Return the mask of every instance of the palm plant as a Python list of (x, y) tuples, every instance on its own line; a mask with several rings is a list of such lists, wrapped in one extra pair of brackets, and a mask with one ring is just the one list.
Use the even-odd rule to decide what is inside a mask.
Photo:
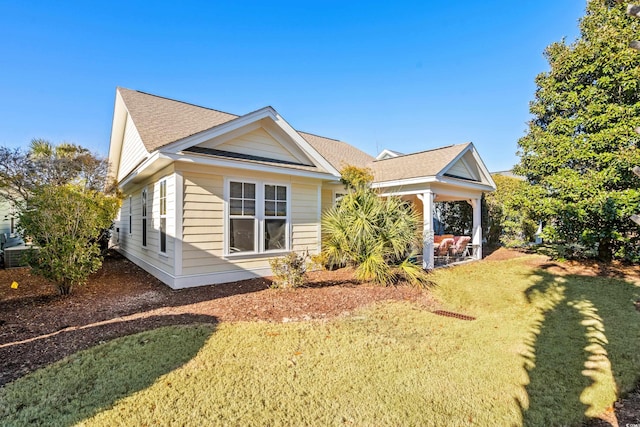
[(341, 199), (340, 203), (325, 212), (322, 219), (323, 233), (323, 252), (330, 266), (345, 265), (354, 266), (357, 280), (371, 281), (387, 286), (403, 279), (415, 285), (423, 286), (428, 282), (426, 273), (415, 261), (416, 249), (420, 244), (421, 239), (419, 231), (420, 217), (416, 214), (411, 205), (394, 196), (382, 198), (367, 186), (359, 185), (351, 188), (350, 192)]

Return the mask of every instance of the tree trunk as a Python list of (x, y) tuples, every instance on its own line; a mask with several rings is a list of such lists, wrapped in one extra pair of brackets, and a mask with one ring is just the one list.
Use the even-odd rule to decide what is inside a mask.
[(610, 238), (606, 238), (601, 240), (600, 241), (598, 247), (598, 260), (605, 262), (610, 262), (612, 259), (612, 242)]
[(58, 291), (60, 295), (70, 295), (72, 286), (69, 284), (63, 283), (59, 283), (57, 286)]

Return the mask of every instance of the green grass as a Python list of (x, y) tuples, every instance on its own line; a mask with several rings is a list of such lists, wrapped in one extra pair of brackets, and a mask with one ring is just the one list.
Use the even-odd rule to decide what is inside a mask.
[(17, 381), (0, 390), (0, 417), (5, 425), (109, 425), (325, 425), (518, 426), (579, 425), (585, 416), (603, 412), (621, 391), (630, 390), (640, 373), (640, 316), (631, 303), (640, 297), (640, 288), (621, 280), (572, 276), (559, 277), (526, 266), (527, 257), (510, 261), (475, 263), (435, 272), (436, 294), (445, 309), (477, 317), (473, 322), (434, 315), (408, 303), (385, 303), (344, 318), (329, 321), (277, 324), (244, 322), (218, 325), (216, 330), (200, 326), (161, 329), (123, 338), (81, 353)]

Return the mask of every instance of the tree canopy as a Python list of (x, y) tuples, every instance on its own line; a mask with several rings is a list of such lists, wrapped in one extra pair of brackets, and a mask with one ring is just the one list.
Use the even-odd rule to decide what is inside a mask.
[(35, 189), (39, 188), (45, 185), (59, 185), (72, 184), (80, 186), (88, 190), (100, 191), (104, 190), (107, 184), (107, 172), (108, 164), (107, 160), (92, 153), (82, 146), (70, 143), (63, 143), (55, 145), (45, 139), (33, 139), (27, 151), (20, 148), (14, 149), (6, 147), (0, 147), (0, 195), (6, 199), (15, 202), (28, 201)]
[(513, 172), (526, 176), (532, 185), (529, 192), (530, 207), (538, 218), (546, 220), (547, 234), (568, 242), (578, 242), (598, 250), (599, 257), (604, 260), (617, 256), (633, 257), (637, 235), (636, 226), (627, 218), (637, 210), (640, 201), (639, 180), (632, 172), (633, 165), (640, 164), (639, 136), (633, 130), (640, 125), (640, 55), (628, 45), (640, 36), (640, 21), (625, 15), (626, 4), (614, 1), (588, 0), (585, 16), (580, 21), (580, 37), (569, 45), (563, 40), (549, 45), (544, 53), (551, 69), (536, 76), (537, 88), (529, 109), (533, 115), (527, 134), (519, 140), (520, 163)]

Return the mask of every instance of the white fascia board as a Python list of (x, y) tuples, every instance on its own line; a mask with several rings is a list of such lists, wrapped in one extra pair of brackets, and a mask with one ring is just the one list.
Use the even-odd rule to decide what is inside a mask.
[(396, 152), (392, 151), (388, 149), (382, 149), (384, 150), (377, 155), (376, 160), (380, 160), (387, 157), (388, 155), (388, 158), (394, 158), (399, 156), (400, 155)]
[(473, 143), (468, 143), (467, 147), (464, 149), (440, 171), (439, 170), (438, 175), (442, 175), (444, 174), (459, 160), (473, 147)]
[(119, 187), (123, 188), (128, 184), (142, 172), (149, 167), (156, 161), (161, 158), (168, 158), (160, 153), (161, 152), (156, 151), (149, 156), (138, 166), (134, 169), (122, 180), (118, 183)]
[[(381, 182), (374, 182), (371, 187), (375, 189), (380, 189), (394, 187), (401, 187), (418, 184), (425, 184), (440, 183), (452, 185), (466, 189), (470, 189), (484, 191), (492, 191), (496, 188), (486, 184), (471, 182), (467, 180), (454, 178), (443, 176), (430, 176), (426, 177), (422, 177), (398, 180)], [(410, 194), (420, 192), (418, 191), (409, 191), (404, 194)], [(397, 192), (393, 192), (394, 194), (398, 194)]]
[(377, 182), (373, 182), (371, 186), (373, 188), (379, 188), (394, 187), (426, 183), (431, 183), (439, 181), (435, 176), (428, 176), (426, 177), (420, 177), (388, 181)]
[(341, 176), (340, 172), (337, 170), (323, 157), (281, 116), (273, 109), (271, 109), (275, 115), (274, 121), (280, 126), (312, 159), (315, 162), (333, 175), (337, 177)]
[(463, 150), (446, 166), (439, 172), (438, 176), (444, 175), (450, 168), (468, 152), (471, 151), (472, 154), (479, 168), (482, 175), (480, 178), (485, 180), (492, 189), (488, 191), (492, 191), (496, 189), (496, 186), (489, 172), (472, 142), (469, 142), (467, 147)]
[(438, 176), (437, 182), (445, 184), (453, 185), (467, 189), (471, 189), (483, 191), (494, 191), (496, 187), (489, 184), (472, 182), (467, 180), (445, 176)]
[(163, 154), (163, 157), (176, 161), (186, 162), (213, 166), (255, 171), (270, 173), (281, 174), (310, 178), (325, 180), (330, 179), (334, 179), (333, 175), (327, 172), (315, 172), (291, 168), (259, 164), (250, 161), (229, 159), (211, 158), (206, 155), (190, 154), (181, 153), (183, 154)]
[(267, 117), (272, 117), (275, 121), (275, 115), (271, 107), (266, 107), (261, 109), (219, 125), (207, 130), (202, 131), (198, 133), (179, 140), (162, 147), (160, 151), (166, 154), (172, 154), (177, 153), (183, 150), (207, 141), (216, 137), (238, 129)]
[(197, 134), (187, 137), (161, 148), (161, 152), (168, 155), (175, 154), (181, 151), (227, 133), (251, 124), (265, 118), (270, 118), (288, 135), (306, 153), (308, 153), (312, 160), (333, 175), (339, 177), (339, 172), (328, 162), (303, 138), (271, 107), (265, 107), (258, 110)]
[(484, 177), (492, 188), (495, 191), (497, 187), (493, 179), (492, 178), (491, 174), (482, 160), (479, 154), (475, 148), (472, 143), (473, 149), (472, 153), (474, 157), (480, 168), (481, 172), (484, 176)]

